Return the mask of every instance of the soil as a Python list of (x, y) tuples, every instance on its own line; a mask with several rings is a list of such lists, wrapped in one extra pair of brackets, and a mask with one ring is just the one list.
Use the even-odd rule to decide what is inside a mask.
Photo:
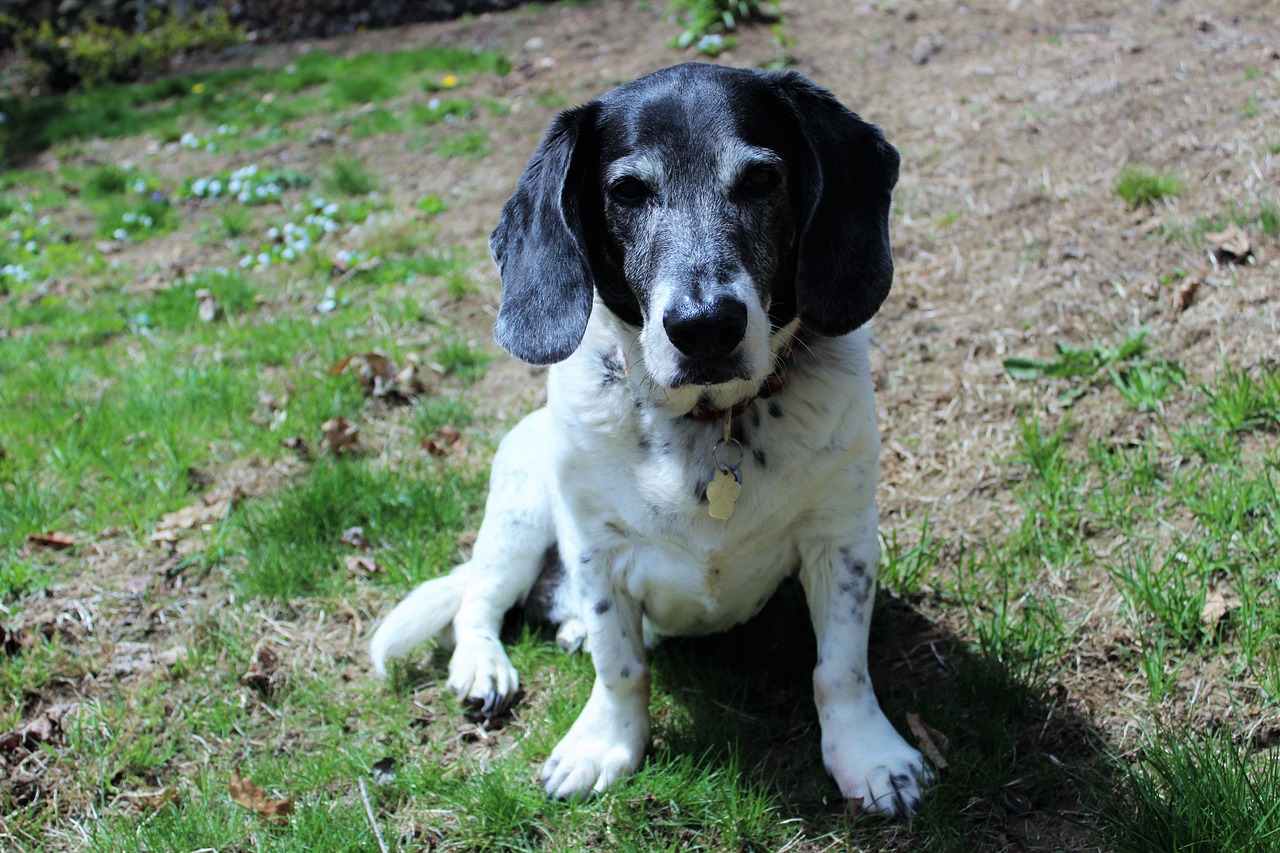
[[(946, 555), (1001, 528), (1019, 512), (1007, 486), (1018, 413), (1030, 409), (1058, 415), (1062, 403), (1010, 378), (1002, 362), (1012, 356), (1047, 357), (1055, 344), (1115, 343), (1138, 328), (1148, 329), (1155, 356), (1176, 360), (1195, 376), (1207, 376), (1223, 363), (1244, 367), (1275, 359), (1280, 332), (1280, 250), (1276, 236), (1255, 234), (1249, 263), (1231, 263), (1193, 237), (1198, 221), (1280, 201), (1280, 36), (1272, 0), (1227, 0), (1206, 13), (1183, 2), (950, 2), (946, 0), (792, 0), (781, 3), (790, 65), (828, 87), (863, 117), (881, 126), (904, 158), (892, 221), (897, 270), (894, 289), (875, 321), (874, 368), (884, 446), (880, 499), (882, 527), (909, 543), (926, 516)], [(514, 61), (511, 73), (475, 82), (476, 95), (492, 94), (511, 104), (510, 113), (476, 117), (492, 154), (481, 160), (451, 161), (369, 140), (338, 140), (408, 201), (425, 192), (447, 192), (450, 212), (439, 219), (439, 239), (481, 254), (498, 212), (556, 107), (585, 101), (618, 83), (691, 56), (667, 46), (677, 29), (663, 19), (661, 2), (598, 2), (533, 6), (446, 23), (412, 25), (326, 41), (273, 45), (256, 53), (253, 62), (276, 66), (315, 46), (351, 53), (445, 43), (501, 50)], [(1080, 650), (1079, 672), (1065, 687), (1062, 702), (1112, 744), (1122, 748), (1134, 701), (1106, 661), (1131, 639), (1100, 592), (1097, 641)], [(109, 606), (108, 577), (153, 575), (165, 583), (162, 567), (139, 567), (123, 538), (104, 533), (100, 557), (86, 561), (74, 582), (48, 595), (44, 629), (88, 636), (88, 616), (149, 619), (146, 631), (162, 631), (163, 614), (130, 614)], [(471, 396), (501, 422), (529, 410), (540, 398), (541, 371), (500, 356)], [(1176, 172), (1187, 186), (1175, 199), (1131, 210), (1113, 191), (1116, 175), (1127, 163)], [(1060, 818), (1030, 818), (1021, 841), (993, 842), (991, 849), (1078, 849), (1078, 831)], [(499, 290), (496, 272), (486, 268), (480, 293), (449, 308), (487, 347)], [(714, 61), (759, 67), (778, 59), (779, 49), (767, 24), (741, 28), (734, 48)], [(346, 666), (376, 605), (356, 601), (349, 618), (324, 639)], [(1111, 411), (1077, 426), (1094, 437), (1125, 442), (1142, 430), (1134, 415)], [(199, 249), (174, 240), (146, 243), (150, 256), (128, 262), (160, 269)], [(245, 471), (212, 473), (211, 482), (242, 484), (252, 497), (290, 476), (275, 469), (245, 478)], [(931, 624), (920, 631), (968, 636), (961, 614), (920, 603)], [(94, 144), (85, 156), (104, 159), (136, 158), (145, 140)], [(308, 616), (272, 612), (306, 634)], [(899, 637), (890, 644), (915, 657), (930, 655)], [(283, 163), (307, 156), (286, 147), (270, 152)], [(1213, 684), (1218, 673), (1190, 674)]]

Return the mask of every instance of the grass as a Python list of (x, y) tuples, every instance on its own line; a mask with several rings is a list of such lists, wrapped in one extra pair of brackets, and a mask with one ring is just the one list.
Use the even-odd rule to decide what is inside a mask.
[(1181, 194), (1185, 188), (1183, 181), (1175, 173), (1164, 171), (1153, 171), (1142, 166), (1130, 165), (1123, 168), (1117, 176), (1114, 187), (1115, 193), (1131, 208), (1136, 208), (1146, 205), (1151, 205), (1160, 200)]
[[(510, 718), (483, 725), (445, 696), (446, 653), (424, 649), (378, 684), (359, 651), (373, 618), (402, 593), (460, 560), (483, 509), (485, 470), (500, 423), (483, 395), (492, 348), (477, 342), (494, 292), (477, 273), (483, 250), (442, 239), (456, 206), (444, 187), (386, 185), (367, 152), (426, 136), (422, 157), (493, 157), (477, 118), (502, 109), (467, 92), (468, 77), (503, 69), (499, 56), (436, 49), (344, 57), (313, 50), (282, 69), (239, 69), (5, 106), (5, 156), (21, 160), (46, 147), (128, 135), (130, 151), (164, 140), (164, 168), (96, 163), (72, 152), (63, 167), (0, 173), (0, 217), (9, 239), (0, 246), (0, 394), (0, 619), (0, 735), (67, 700), (78, 705), (33, 755), (44, 775), (0, 784), (0, 847), (18, 850), (378, 850), (358, 788), (364, 780), (376, 822), (393, 847), (504, 850), (1000, 849), (1032, 819), (1078, 824), (1084, 846), (1103, 840), (1120, 850), (1270, 849), (1278, 831), (1275, 751), (1231, 721), (1265, 718), (1280, 697), (1280, 609), (1274, 559), (1280, 535), (1280, 372), (1275, 364), (1180, 364), (1139, 328), (1004, 362), (1020, 391), (1007, 455), (987, 460), (1006, 504), (997, 523), (958, 535), (926, 519), (885, 524), (872, 665), (882, 702), (898, 725), (912, 712), (952, 739), (947, 768), (913, 824), (902, 826), (850, 818), (822, 770), (809, 676), (816, 656), (799, 588), (786, 584), (754, 625), (719, 637), (670, 642), (654, 650), (653, 749), (637, 777), (584, 805), (547, 802), (532, 779), (590, 690), (590, 659), (562, 656), (544, 630), (511, 618), (503, 633), (527, 693)], [(376, 398), (334, 364), (364, 351), (420, 366), (428, 388), (412, 400)], [(321, 146), (291, 168), (238, 173), (256, 145), (295, 142), (318, 128), (374, 140), (360, 157)], [(1146, 735), (1124, 740), (1072, 695), (1101, 682), (1133, 698), (1122, 710)], [(269, 826), (227, 793), (233, 771), (295, 803), (287, 823)], [(238, 484), (244, 493), (226, 512), (152, 542), (161, 520)], [(1118, 195), (1135, 207), (1182, 191), (1173, 175), (1141, 171)], [(1264, 238), (1275, 237), (1275, 209), (1262, 199), (1226, 215)], [(354, 453), (324, 447), (320, 425), (338, 416), (360, 429)], [(190, 264), (166, 267), (136, 245), (158, 237), (189, 247)], [(1219, 730), (1176, 731), (1205, 692)], [(440, 456), (428, 451), (447, 426), (464, 439)], [(29, 537), (65, 533), (73, 547), (51, 550)], [(1129, 434), (1095, 429), (1111, 417), (1137, 427)]]

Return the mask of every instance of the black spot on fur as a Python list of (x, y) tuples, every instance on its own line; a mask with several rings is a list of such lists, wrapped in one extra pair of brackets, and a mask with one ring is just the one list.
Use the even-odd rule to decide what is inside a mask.
[(603, 599), (594, 604), (594, 610), (597, 615), (602, 615), (609, 611), (613, 602), (607, 599)]
[(629, 679), (631, 676), (631, 671), (630, 667), (623, 667), (620, 672), (620, 677), (623, 679)]
[(758, 406), (750, 406), (750, 419), (753, 427), (758, 427), (761, 420)]
[(731, 430), (731, 437), (736, 440), (741, 444), (745, 446), (749, 444), (746, 432), (746, 424), (740, 419), (732, 421)]
[(641, 451), (646, 453), (652, 448), (652, 444), (648, 436), (642, 433), (638, 439), (638, 444)]
[(600, 352), (600, 364), (601, 374), (600, 387), (607, 387), (623, 380), (626, 374), (624, 365), (615, 352)]
[(762, 468), (767, 467), (767, 457), (765, 451), (758, 448), (753, 450), (752, 455), (758, 465)]
[(780, 405), (775, 401), (770, 401), (767, 406), (770, 416), (777, 418), (783, 417), (783, 413)]

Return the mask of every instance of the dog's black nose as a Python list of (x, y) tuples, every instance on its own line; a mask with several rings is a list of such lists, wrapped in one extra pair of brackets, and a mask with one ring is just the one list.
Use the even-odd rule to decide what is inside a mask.
[(698, 301), (686, 296), (675, 300), (664, 312), (663, 326), (671, 343), (683, 354), (693, 359), (723, 357), (733, 352), (745, 335), (748, 317), (746, 304), (731, 297), (720, 297), (707, 301)]

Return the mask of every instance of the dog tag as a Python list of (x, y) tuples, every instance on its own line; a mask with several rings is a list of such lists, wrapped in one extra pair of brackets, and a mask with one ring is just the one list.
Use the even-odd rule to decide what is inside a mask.
[(732, 472), (720, 468), (707, 488), (707, 495), (709, 503), (709, 514), (714, 518), (722, 520), (729, 520), (733, 516), (736, 502), (741, 494), (741, 484)]

